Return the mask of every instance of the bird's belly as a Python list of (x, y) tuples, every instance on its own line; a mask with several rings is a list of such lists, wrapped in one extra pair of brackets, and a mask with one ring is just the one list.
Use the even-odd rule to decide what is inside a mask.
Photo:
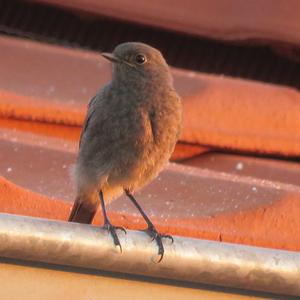
[(152, 144), (154, 143), (150, 143), (141, 149), (137, 147), (137, 150), (132, 147), (130, 153), (124, 149), (120, 151), (120, 155), (118, 165), (114, 167), (108, 179), (108, 183), (112, 186), (121, 185), (125, 188), (128, 188), (132, 190), (136, 190), (140, 188), (155, 178), (167, 162), (171, 154), (170, 149), (174, 148), (164, 144), (163, 146), (157, 145)]

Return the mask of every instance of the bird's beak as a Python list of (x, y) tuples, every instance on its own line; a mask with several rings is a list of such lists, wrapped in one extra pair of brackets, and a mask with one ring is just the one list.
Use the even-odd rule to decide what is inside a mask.
[(101, 53), (102, 56), (112, 62), (120, 62), (120, 59), (111, 53)]

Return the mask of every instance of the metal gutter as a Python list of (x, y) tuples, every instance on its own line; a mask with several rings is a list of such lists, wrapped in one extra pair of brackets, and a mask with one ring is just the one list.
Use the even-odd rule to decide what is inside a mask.
[(66, 265), (135, 274), (193, 282), (203, 283), (290, 295), (300, 295), (300, 253), (294, 252), (202, 240), (175, 236), (173, 245), (165, 241), (165, 256), (162, 262), (157, 264), (152, 261), (156, 259), (157, 247), (144, 233), (135, 231), (127, 231), (126, 235), (120, 231), (119, 237), (123, 247), (123, 254), (119, 253), (114, 247), (110, 236), (105, 231), (98, 227), (87, 225), (5, 214), (0, 214), (0, 256), (10, 258)]

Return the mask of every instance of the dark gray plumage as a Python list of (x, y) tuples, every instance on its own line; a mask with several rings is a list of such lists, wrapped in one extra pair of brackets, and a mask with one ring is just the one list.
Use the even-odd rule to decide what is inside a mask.
[(161, 261), (164, 251), (161, 238), (166, 236), (159, 234), (133, 197), (132, 193), (154, 179), (168, 161), (173, 151), (180, 132), (182, 120), (181, 101), (173, 87), (172, 78), (167, 64), (159, 51), (145, 44), (131, 42), (121, 44), (115, 48), (112, 54), (103, 53), (103, 56), (113, 62), (112, 80), (98, 92), (94, 98), (90, 101), (80, 140), (80, 147), (75, 169), (75, 179), (77, 195), (69, 220), (74, 222), (91, 223), (98, 207), (101, 202), (104, 216), (105, 226), (112, 234), (115, 244), (121, 248), (115, 229), (110, 223), (107, 217), (104, 203), (112, 200), (124, 191), (130, 199), (140, 211), (148, 225), (147, 232), (157, 241)]

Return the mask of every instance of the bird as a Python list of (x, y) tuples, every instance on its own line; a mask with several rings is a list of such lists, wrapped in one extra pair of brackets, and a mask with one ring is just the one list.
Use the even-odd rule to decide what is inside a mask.
[(120, 229), (126, 232), (125, 228), (112, 225), (107, 215), (105, 205), (124, 193), (141, 214), (147, 225), (146, 233), (155, 241), (158, 247), (158, 262), (162, 260), (164, 253), (163, 238), (169, 238), (173, 241), (172, 236), (159, 233), (155, 226), (134, 197), (134, 193), (152, 181), (166, 165), (170, 158), (180, 134), (182, 126), (182, 105), (180, 97), (174, 89), (172, 76), (168, 65), (160, 51), (149, 45), (139, 42), (126, 42), (116, 46), (112, 53), (101, 53), (103, 57), (112, 62), (112, 76), (111, 81), (101, 88), (89, 102), (86, 115), (80, 137), (79, 148), (74, 170), (76, 197), (69, 218), (70, 222), (91, 224), (100, 203), (104, 221), (104, 227), (110, 234), (116, 247), (123, 251), (116, 230)]

